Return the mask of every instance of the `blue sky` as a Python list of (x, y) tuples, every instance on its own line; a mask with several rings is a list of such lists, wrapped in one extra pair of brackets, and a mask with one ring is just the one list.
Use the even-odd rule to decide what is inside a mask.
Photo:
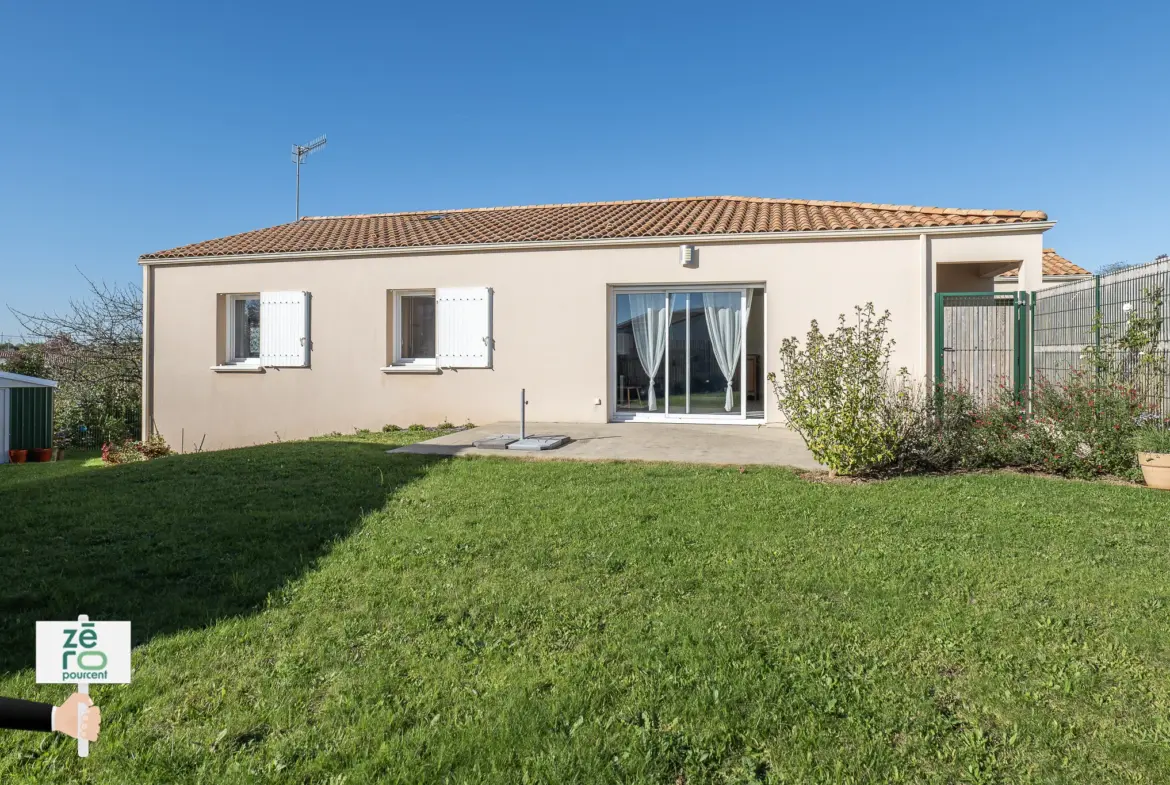
[[(330, 142), (303, 170), (302, 212), (326, 214), (718, 194), (1044, 210), (1059, 223), (1045, 242), (1090, 269), (1116, 260), (1145, 261), (1170, 249), (1170, 51), (1164, 43), (1170, 12), (1165, 5), (1040, 3), (979, 7), (961, 4), (787, 3), (367, 3), (22, 3), (0, 0), (0, 304), (34, 311), (59, 308), (84, 285), (74, 266), (99, 279), (139, 282), (138, 254), (283, 222), (294, 217), (294, 171), (288, 147), (327, 132)], [(0, 309), (0, 333), (17, 332), (18, 323)]]

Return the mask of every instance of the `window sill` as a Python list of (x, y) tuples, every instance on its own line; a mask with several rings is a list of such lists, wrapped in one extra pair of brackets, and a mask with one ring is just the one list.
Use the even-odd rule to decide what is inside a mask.
[(210, 370), (219, 373), (264, 373), (264, 368), (257, 364), (231, 364), (225, 365), (210, 366)]
[(437, 366), (414, 365), (393, 365), (380, 368), (382, 373), (391, 374), (439, 374), (440, 370)]

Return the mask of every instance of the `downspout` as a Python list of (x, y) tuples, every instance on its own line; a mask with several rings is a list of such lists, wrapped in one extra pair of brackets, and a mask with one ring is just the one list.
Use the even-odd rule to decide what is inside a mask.
[(932, 378), (932, 347), (930, 338), (932, 334), (933, 318), (933, 282), (930, 268), (929, 239), (927, 234), (923, 233), (919, 235), (920, 291), (920, 358), (923, 364), (923, 378), (928, 380)]
[(153, 433), (153, 326), (154, 304), (154, 266), (146, 263), (143, 267), (143, 295), (142, 299), (143, 315), (142, 342), (142, 412), (141, 439), (148, 439)]

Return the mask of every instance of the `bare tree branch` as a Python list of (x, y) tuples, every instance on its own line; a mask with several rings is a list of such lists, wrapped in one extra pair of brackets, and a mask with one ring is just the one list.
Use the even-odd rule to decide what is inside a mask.
[(89, 294), (83, 298), (71, 298), (65, 313), (32, 314), (9, 308), (30, 338), (43, 343), (48, 366), (58, 382), (112, 383), (140, 384), (141, 374), (142, 307), (141, 294), (138, 287), (97, 282), (81, 273), (88, 286)]
[[(60, 384), (56, 407), (60, 427), (75, 424), (64, 421), (80, 418), (78, 423), (103, 430), (123, 431), (136, 429), (140, 400), (142, 361), (142, 299), (138, 287), (94, 281), (79, 270), (89, 289), (85, 297), (71, 298), (64, 312), (33, 314), (9, 308), (44, 359), (45, 374)], [(126, 426), (114, 428), (114, 422), (122, 422)]]

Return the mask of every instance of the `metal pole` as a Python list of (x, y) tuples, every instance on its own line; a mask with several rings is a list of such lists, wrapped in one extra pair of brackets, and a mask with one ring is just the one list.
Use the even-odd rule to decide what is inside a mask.
[(299, 197), (300, 175), (300, 170), (302, 157), (298, 151), (297, 157), (296, 176), (296, 219), (299, 220)]
[[(84, 738), (81, 732), (83, 723), (86, 717), (87, 707), (84, 703), (78, 703), (76, 709), (77, 715), (76, 719), (78, 734), (78, 757), (89, 757), (89, 744), (88, 740)], [(78, 693), (84, 695), (88, 695), (89, 691), (89, 686), (87, 682), (81, 681), (77, 686)], [(85, 613), (78, 616), (78, 622), (89, 622), (89, 617)]]
[[(665, 292), (666, 339), (664, 353), (664, 407), (666, 415), (670, 415), (670, 372), (669, 368), (670, 362), (669, 351), (671, 320), (671, 293)], [(653, 378), (650, 383), (653, 384)]]
[(520, 431), (520, 436), (521, 440), (526, 439), (526, 429), (525, 414), (526, 398), (525, 389), (522, 388), (521, 393)]
[(691, 340), (690, 335), (691, 295), (688, 291), (686, 295), (685, 334), (684, 346), (685, 358), (685, 413), (689, 414), (691, 411), (691, 395), (690, 391), (691, 383)]

